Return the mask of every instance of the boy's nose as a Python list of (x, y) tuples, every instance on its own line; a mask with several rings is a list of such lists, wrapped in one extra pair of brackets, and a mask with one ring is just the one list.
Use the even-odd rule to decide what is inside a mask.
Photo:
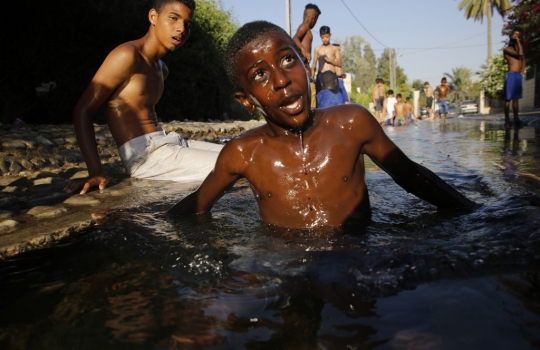
[(277, 68), (274, 79), (275, 83), (275, 88), (278, 89), (286, 87), (291, 83), (291, 79), (280, 70), (278, 69)]

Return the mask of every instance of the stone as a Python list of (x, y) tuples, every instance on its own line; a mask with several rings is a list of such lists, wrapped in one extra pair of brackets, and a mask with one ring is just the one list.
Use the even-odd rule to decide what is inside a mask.
[(0, 193), (0, 209), (7, 209), (9, 210), (18, 205), (19, 201), (19, 200), (16, 196)]
[(15, 212), (11, 210), (0, 209), (0, 220), (4, 220), (9, 219), (15, 216)]
[(37, 218), (53, 218), (58, 217), (70, 211), (66, 208), (61, 206), (38, 206), (31, 208), (26, 214), (31, 215)]
[(44, 194), (31, 196), (27, 198), (26, 205), (27, 207), (31, 207), (47, 205), (53, 205), (58, 204), (64, 201), (68, 196), (68, 194), (64, 192), (58, 192), (50, 194)]
[(75, 195), (69, 198), (64, 201), (65, 204), (78, 206), (87, 205), (97, 205), (103, 202), (99, 199), (86, 194), (82, 195)]
[(18, 222), (14, 220), (9, 219), (0, 222), (0, 234), (7, 233), (12, 231), (19, 227), (21, 224)]
[(27, 148), (27, 144), (23, 141), (18, 139), (13, 139), (15, 140), (7, 140), (2, 142), (2, 146), (3, 148), (14, 149), (25, 149)]
[(49, 147), (56, 145), (51, 141), (45, 137), (41, 135), (36, 137), (36, 142), (37, 140), (38, 144)]

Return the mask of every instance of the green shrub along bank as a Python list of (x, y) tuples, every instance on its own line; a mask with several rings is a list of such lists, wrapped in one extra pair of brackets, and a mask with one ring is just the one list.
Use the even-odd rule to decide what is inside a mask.
[[(79, 97), (106, 56), (112, 49), (121, 43), (142, 37), (147, 31), (149, 24), (147, 14), (153, 2), (148, 0), (27, 0), (23, 2), (12, 2), (4, 4), (6, 13), (11, 13), (14, 21), (4, 21), (1, 36), (4, 47), (0, 79), (1, 106), (0, 111), (0, 123), (11, 124), (17, 117), (27, 123), (42, 124), (71, 123), (73, 108)], [(169, 67), (170, 74), (166, 81), (163, 97), (156, 107), (157, 114), (165, 121), (189, 119), (223, 119), (226, 112), (230, 118), (247, 119), (248, 115), (234, 106), (231, 94), (231, 88), (221, 63), (226, 44), (238, 26), (231, 13), (221, 9), (221, 3), (211, 0), (198, 0), (194, 27), (187, 43), (177, 51), (166, 55), (163, 59)], [(35, 88), (49, 82), (55, 82), (47, 90), (47, 84), (38, 93)], [(95, 122), (104, 122), (103, 116), (98, 116)]]

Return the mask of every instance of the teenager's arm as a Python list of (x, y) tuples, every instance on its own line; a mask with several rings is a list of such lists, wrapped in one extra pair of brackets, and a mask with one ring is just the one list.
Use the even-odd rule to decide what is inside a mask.
[(471, 210), (475, 208), (476, 204), (468, 199), (463, 195), (439, 177), (428, 169), (410, 159), (390, 140), (376, 121), (369, 118), (364, 118), (361, 137), (366, 140), (362, 148), (361, 152), (369, 156), (375, 163), (392, 177), (394, 181), (408, 192), (438, 207), (445, 208), (454, 208)]
[(312, 61), (312, 75), (314, 78), (316, 70), (320, 54), (319, 49), (319, 47), (316, 47), (314, 51), (314, 57)]
[(336, 48), (335, 50), (335, 54), (333, 59), (329, 59), (328, 56), (325, 57), (326, 61), (333, 65), (337, 67), (342, 67), (342, 54), (340, 49)]
[(298, 47), (301, 51), (302, 55), (307, 58), (309, 64), (310, 61), (311, 63), (311, 52), (307, 52), (306, 48), (302, 45), (302, 39), (307, 33), (310, 29), (309, 24), (308, 22), (303, 22), (298, 28), (293, 38), (293, 40)]
[(85, 178), (72, 180), (67, 183), (64, 189), (66, 192), (71, 193), (82, 187), (80, 194), (84, 194), (92, 187), (99, 186), (100, 189), (104, 189), (108, 182), (98, 152), (93, 122), (94, 115), (107, 101), (116, 88), (131, 75), (131, 68), (133, 67), (135, 58), (129, 49), (119, 47), (111, 52), (98, 70), (79, 100), (74, 110), (73, 115), (74, 126), (77, 137), (78, 144), (88, 169), (89, 176)]
[(235, 146), (235, 140), (232, 140), (223, 148), (218, 157), (215, 168), (206, 178), (198, 189), (181, 200), (166, 212), (173, 215), (198, 214), (203, 214), (209, 212), (216, 202), (224, 193), (228, 189), (241, 177), (238, 173), (238, 160), (243, 158), (238, 155), (238, 147)]

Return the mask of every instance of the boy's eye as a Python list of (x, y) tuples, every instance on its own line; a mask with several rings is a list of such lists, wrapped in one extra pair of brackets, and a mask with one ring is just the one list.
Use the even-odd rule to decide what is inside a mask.
[(252, 76), (252, 80), (256, 81), (257, 82), (263, 81), (266, 77), (266, 75), (265, 71), (261, 70), (257, 70)]
[(286, 55), (282, 60), (283, 64), (285, 67), (289, 67), (295, 63), (295, 56), (292, 54), (288, 55)]

